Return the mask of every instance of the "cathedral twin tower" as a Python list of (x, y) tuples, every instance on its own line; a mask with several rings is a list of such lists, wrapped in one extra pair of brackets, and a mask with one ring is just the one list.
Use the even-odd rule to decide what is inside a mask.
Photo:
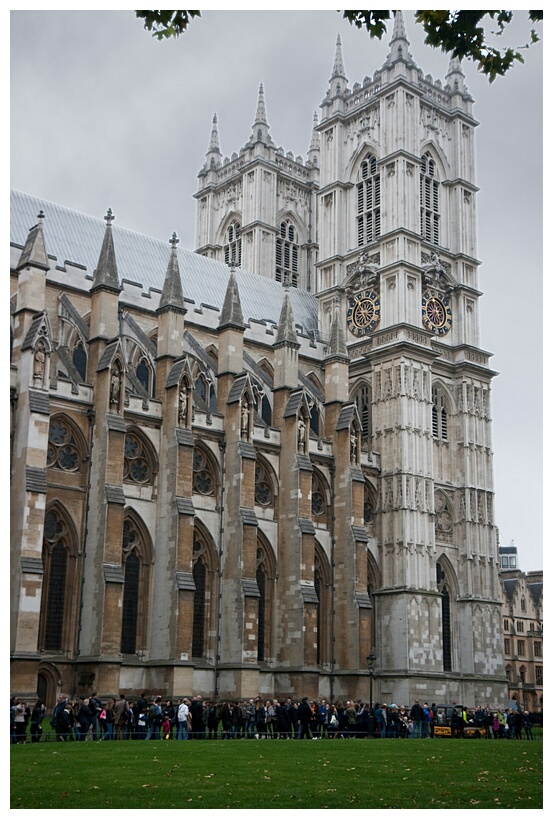
[[(98, 235), (98, 223), (41, 202), (46, 216), (14, 246), (13, 462), (12, 569), (12, 690), (52, 697), (62, 688), (103, 693), (158, 691), (173, 697), (197, 692), (219, 696), (368, 697), (367, 657), (372, 654), (378, 697), (384, 701), (503, 702), (505, 693), (496, 529), (494, 523), (489, 354), (479, 348), (473, 105), (458, 60), (451, 60), (445, 83), (424, 75), (412, 59), (401, 13), (397, 11), (388, 57), (380, 69), (349, 89), (338, 39), (333, 70), (305, 161), (276, 147), (269, 132), (262, 86), (250, 139), (235, 155), (222, 159), (215, 116), (205, 164), (199, 174), (196, 254), (147, 240), (114, 227), (109, 213), (97, 264), (84, 256), (65, 262), (65, 276), (49, 262), (64, 237), (49, 229), (48, 209), (57, 208), (57, 224)], [(149, 269), (120, 278), (131, 237)], [(13, 203), (23, 220), (38, 201), (19, 194)], [(30, 533), (23, 510), (32, 510), (35, 526)], [(91, 283), (77, 271), (95, 268)]]

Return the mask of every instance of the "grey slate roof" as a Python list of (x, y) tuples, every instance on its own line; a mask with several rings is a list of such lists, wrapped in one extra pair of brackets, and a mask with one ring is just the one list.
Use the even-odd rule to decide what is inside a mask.
[(502, 580), (503, 585), (505, 590), (506, 596), (508, 599), (512, 599), (515, 590), (518, 584), (518, 578), (510, 578)]
[[(55, 267), (65, 268), (65, 261), (85, 270), (90, 279), (97, 266), (105, 232), (105, 220), (86, 215), (22, 192), (11, 190), (11, 244), (24, 248), (30, 228), (36, 224), (36, 214), (42, 209), (45, 214), (43, 229), (47, 251), (52, 262), (49, 278), (55, 278)], [(151, 288), (161, 294), (168, 265), (170, 251), (167, 242), (140, 234), (122, 227), (117, 221), (112, 228), (119, 280), (123, 283), (124, 298), (124, 280), (141, 284), (146, 295)], [(177, 252), (185, 302), (193, 301), (198, 309), (203, 304), (222, 310), (229, 277), (229, 267), (224, 264), (179, 247)], [(252, 319), (278, 324), (283, 298), (283, 288), (279, 283), (269, 277), (236, 269), (236, 277), (243, 315), (246, 322)], [(292, 288), (290, 294), (295, 320), (307, 333), (317, 329), (317, 300), (312, 293)]]

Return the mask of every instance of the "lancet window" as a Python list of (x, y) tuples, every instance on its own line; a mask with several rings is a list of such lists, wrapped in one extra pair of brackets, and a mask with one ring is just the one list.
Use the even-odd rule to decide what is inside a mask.
[(441, 390), (436, 385), (432, 389), (432, 434), (434, 439), (448, 440), (448, 416), (446, 399)]
[(122, 653), (133, 654), (145, 647), (146, 639), (146, 633), (149, 575), (152, 558), (152, 550), (148, 535), (132, 514), (125, 516), (123, 527), (122, 550), (122, 559), (124, 580), (123, 593), (120, 649)]
[(362, 162), (359, 172), (357, 186), (357, 246), (362, 246), (378, 239), (381, 231), (381, 209), (380, 174), (375, 156), (369, 156)]
[(443, 670), (447, 672), (452, 670), (452, 648), (451, 625), (451, 606), (450, 587), (447, 580), (446, 574), (440, 562), (436, 563), (436, 578), (438, 590), (441, 594), (442, 634)]
[(440, 220), (439, 199), (439, 182), (436, 177), (436, 164), (430, 153), (426, 152), (421, 159), (420, 174), (420, 205), (421, 235), (427, 241), (437, 245), (439, 244), (440, 235), (439, 224)]
[(44, 650), (58, 652), (64, 650), (64, 626), (66, 615), (67, 582), (69, 557), (68, 546), (68, 531), (67, 526), (61, 515), (55, 511), (49, 511), (45, 514), (42, 559), (44, 572), (41, 620), (42, 645)]

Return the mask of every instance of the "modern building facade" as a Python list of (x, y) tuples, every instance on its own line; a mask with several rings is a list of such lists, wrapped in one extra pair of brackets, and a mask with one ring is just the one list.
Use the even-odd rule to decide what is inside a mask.
[(397, 12), (388, 58), (374, 74), (349, 88), (339, 40), (329, 83), (305, 161), (273, 145), (261, 87), (251, 137), (237, 154), (222, 158), (215, 117), (205, 163), (199, 175), (196, 253), (123, 229), (108, 211), (104, 222), (24, 194), (12, 193), (12, 403), (11, 612), (12, 692), (53, 701), (60, 690), (78, 693), (157, 692), (175, 696), (196, 692), (219, 696), (290, 695), (368, 698), (367, 656), (375, 655), (375, 693), (382, 700), (504, 704), (506, 696), (497, 537), (495, 524), (490, 404), (490, 354), (480, 347), (476, 227), (475, 120), (460, 64), (453, 59), (444, 82), (423, 75), (411, 56), (402, 16)]

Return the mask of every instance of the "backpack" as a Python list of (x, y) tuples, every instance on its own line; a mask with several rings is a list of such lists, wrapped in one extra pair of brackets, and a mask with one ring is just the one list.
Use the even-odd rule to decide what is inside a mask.
[(149, 724), (150, 724), (154, 723), (156, 716), (156, 708), (154, 704), (150, 704), (147, 714), (147, 720)]

